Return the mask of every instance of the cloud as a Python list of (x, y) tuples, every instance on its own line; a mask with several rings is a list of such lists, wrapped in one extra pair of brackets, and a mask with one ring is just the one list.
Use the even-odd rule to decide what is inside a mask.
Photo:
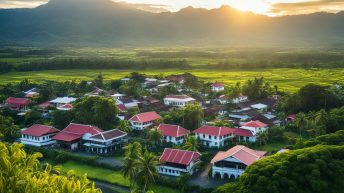
[(136, 7), (134, 8), (141, 10), (155, 13), (166, 12), (171, 11), (169, 10), (167, 5), (160, 4), (156, 4), (140, 3), (127, 3), (124, 1), (119, 1), (119, 3), (121, 3), (129, 5), (132, 7)]
[(0, 0), (0, 8), (29, 8), (36, 7), (40, 5), (44, 4), (48, 2), (48, 0)]
[(317, 12), (330, 12), (335, 13), (344, 10), (344, 1), (342, 0), (311, 0), (313, 1), (308, 1), (289, 3), (277, 3), (272, 5), (272, 8), (270, 12), (271, 15), (288, 15), (307, 14)]

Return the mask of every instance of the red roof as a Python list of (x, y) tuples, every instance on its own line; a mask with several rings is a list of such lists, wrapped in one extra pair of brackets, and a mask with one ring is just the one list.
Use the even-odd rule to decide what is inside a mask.
[(229, 157), (233, 157), (248, 166), (255, 162), (256, 161), (262, 158), (267, 153), (264, 151), (257, 151), (246, 147), (242, 145), (238, 145), (230, 149), (225, 152), (219, 151), (211, 161), (212, 165), (213, 164), (216, 162), (220, 161)]
[(27, 105), (31, 104), (31, 100), (24, 98), (19, 98), (9, 97), (6, 101), (6, 103), (14, 105)]
[(104, 131), (94, 126), (86, 125), (71, 123), (63, 130), (53, 137), (54, 140), (64, 141), (69, 142), (75, 140), (80, 139), (84, 134), (89, 133), (93, 135), (99, 134), (100, 133)]
[(161, 116), (155, 112), (153, 111), (151, 112), (147, 112), (138, 114), (130, 118), (129, 121), (140, 122), (140, 123), (152, 121), (156, 120), (161, 118)]
[(244, 123), (240, 126), (252, 127), (253, 128), (258, 128), (265, 127), (268, 125), (260, 121), (250, 121), (248, 122)]
[(161, 124), (160, 124), (158, 128), (163, 134), (164, 136), (168, 136), (177, 137), (183, 136), (189, 133), (189, 131), (182, 127), (178, 125)]
[(287, 119), (289, 119), (293, 121), (297, 118), (296, 115), (297, 114), (292, 114), (288, 116)]
[(193, 161), (197, 160), (201, 155), (199, 152), (190, 151), (182, 150), (177, 149), (165, 148), (163, 153), (160, 158), (160, 162), (166, 162), (184, 165), (188, 165)]
[(61, 131), (53, 127), (44, 125), (36, 124), (22, 131), (21, 130), (21, 134), (33, 136), (39, 137), (42, 136), (49, 134), (56, 133)]
[(42, 103), (37, 106), (41, 108), (43, 109), (46, 109), (47, 108), (51, 105), (49, 101)]
[(225, 127), (220, 127), (204, 125), (204, 126), (201, 127), (193, 131), (194, 133), (205, 134), (213, 136), (223, 136), (232, 133), (236, 129)]
[(216, 82), (211, 85), (213, 87), (224, 87), (224, 84), (222, 83)]
[(237, 136), (252, 137), (254, 136), (252, 132), (249, 130), (237, 128), (236, 128), (234, 129), (233, 130), (233, 134)]
[(126, 112), (127, 110), (127, 109), (124, 104), (118, 104), (117, 107), (121, 112)]
[(71, 104), (65, 104), (60, 107), (61, 108), (72, 109), (73, 107), (73, 105)]

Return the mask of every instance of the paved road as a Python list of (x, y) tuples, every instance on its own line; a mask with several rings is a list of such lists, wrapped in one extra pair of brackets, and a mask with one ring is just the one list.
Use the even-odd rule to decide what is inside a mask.
[(208, 177), (208, 173), (211, 168), (211, 164), (208, 164), (206, 168), (202, 172), (198, 173), (191, 177), (191, 178), (188, 183), (193, 185), (197, 185), (204, 188), (215, 188), (222, 185), (229, 182), (227, 181), (229, 180), (213, 179)]

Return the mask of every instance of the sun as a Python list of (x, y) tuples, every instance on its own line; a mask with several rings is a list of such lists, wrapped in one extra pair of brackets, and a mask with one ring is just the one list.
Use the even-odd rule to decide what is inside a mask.
[(264, 14), (268, 12), (271, 8), (271, 4), (270, 4), (263, 0), (231, 0), (230, 2), (229, 0), (229, 5), (236, 9), (243, 11), (250, 11), (254, 13), (260, 14)]

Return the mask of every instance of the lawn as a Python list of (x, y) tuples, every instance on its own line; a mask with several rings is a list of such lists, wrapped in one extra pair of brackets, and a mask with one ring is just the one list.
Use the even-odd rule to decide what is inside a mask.
[[(245, 70), (229, 70), (225, 71), (215, 70), (192, 70), (186, 71), (194, 74), (207, 82), (221, 81), (228, 85), (233, 85), (237, 82), (244, 82), (249, 79), (253, 79), (255, 77), (264, 77), (273, 85), (278, 85), (279, 89), (284, 91), (295, 92), (301, 87), (307, 84), (312, 83), (326, 85), (336, 83), (344, 83), (344, 68), (340, 69), (298, 69), (277, 68), (273, 69)], [(118, 79), (127, 75), (134, 70), (108, 70), (104, 69), (102, 70), (59, 70), (43, 71), (21, 72), (13, 72), (0, 75), (0, 84), (3, 83), (17, 82), (23, 80), (24, 78), (28, 78), (33, 81), (40, 82), (47, 80), (54, 80), (61, 81), (74, 80), (78, 81), (83, 80), (92, 80), (100, 71), (104, 76), (106, 80), (111, 80)], [(185, 70), (155, 70), (144, 70), (139, 72), (149, 75), (164, 74), (162, 75), (176, 74), (186, 72)]]
[[(72, 170), (74, 171), (76, 175), (82, 175), (87, 174), (88, 177), (115, 184), (128, 187), (129, 186), (129, 182), (121, 175), (119, 171), (107, 169), (99, 167), (92, 166), (72, 161), (69, 161), (61, 165), (61, 170), (66, 171)], [(179, 193), (179, 191), (168, 187), (157, 185), (155, 185), (152, 189), (154, 192), (159, 193)]]

